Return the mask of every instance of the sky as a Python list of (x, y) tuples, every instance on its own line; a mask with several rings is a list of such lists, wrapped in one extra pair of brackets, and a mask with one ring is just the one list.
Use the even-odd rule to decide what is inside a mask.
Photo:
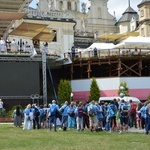
[[(123, 13), (128, 7), (129, 6), (128, 2), (129, 0), (108, 0), (108, 10), (110, 13), (110, 14), (114, 15), (114, 11), (115, 11), (115, 15), (118, 21), (119, 18), (120, 19)], [(130, 6), (136, 11), (138, 12), (138, 10), (137, 5), (143, 0), (130, 0)], [(34, 7), (35, 8), (37, 0), (33, 0), (32, 4), (30, 6)], [(80, 0), (81, 4), (82, 2), (87, 3), (88, 3), (88, 0)]]

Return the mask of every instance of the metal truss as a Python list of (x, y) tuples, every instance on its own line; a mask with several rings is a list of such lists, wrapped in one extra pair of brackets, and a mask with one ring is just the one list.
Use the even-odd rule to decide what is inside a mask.
[(27, 57), (0, 57), (0, 61), (11, 61), (15, 62), (13, 61), (17, 62), (15, 61), (20, 62), (33, 62), (42, 61), (42, 58), (40, 57), (35, 58), (37, 57), (33, 58)]
[[(1, 99), (31, 99), (31, 96), (0, 96)], [(44, 96), (39, 96), (38, 99), (42, 99), (43, 97)]]

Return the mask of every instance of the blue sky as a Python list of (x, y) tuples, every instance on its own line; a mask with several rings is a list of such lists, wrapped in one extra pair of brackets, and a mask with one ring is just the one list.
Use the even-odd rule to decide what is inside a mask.
[[(129, 0), (109, 0), (108, 3), (108, 10), (113, 16), (114, 14), (114, 10), (116, 15), (117, 20), (121, 17), (123, 12), (125, 11), (128, 6), (128, 2)], [(137, 5), (143, 0), (130, 0), (130, 3), (131, 7), (136, 11), (138, 12), (138, 10)], [(36, 4), (37, 0), (33, 0), (32, 4), (30, 5), (35, 8), (36, 6)], [(81, 4), (83, 2), (88, 3), (88, 0), (80, 0)]]

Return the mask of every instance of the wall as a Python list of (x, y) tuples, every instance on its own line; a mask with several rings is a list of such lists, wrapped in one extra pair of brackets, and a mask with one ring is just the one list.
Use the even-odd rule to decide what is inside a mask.
[[(139, 98), (141, 100), (146, 100), (147, 98), (150, 94), (150, 77), (126, 77), (122, 78), (116, 77), (118, 78), (98, 78), (96, 79), (100, 90), (101, 92), (101, 96), (118, 96), (117, 94), (119, 87), (120, 83), (125, 81), (127, 84), (128, 89), (129, 87), (129, 92), (130, 96)], [(91, 79), (87, 79), (83, 80), (72, 80), (71, 82), (72, 90), (74, 95), (73, 99), (78, 101), (79, 100), (83, 101), (87, 101), (89, 96), (90, 87), (91, 83)]]

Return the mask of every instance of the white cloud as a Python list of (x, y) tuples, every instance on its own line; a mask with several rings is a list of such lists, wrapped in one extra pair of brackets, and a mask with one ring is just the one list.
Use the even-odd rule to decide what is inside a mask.
[[(109, 0), (108, 3), (108, 10), (113, 16), (114, 14), (114, 10), (115, 12), (115, 13), (117, 20), (120, 19), (125, 10), (127, 9), (129, 5), (128, 0)], [(134, 10), (138, 12), (138, 8), (137, 5), (141, 3), (142, 0), (130, 0), (130, 5)]]

